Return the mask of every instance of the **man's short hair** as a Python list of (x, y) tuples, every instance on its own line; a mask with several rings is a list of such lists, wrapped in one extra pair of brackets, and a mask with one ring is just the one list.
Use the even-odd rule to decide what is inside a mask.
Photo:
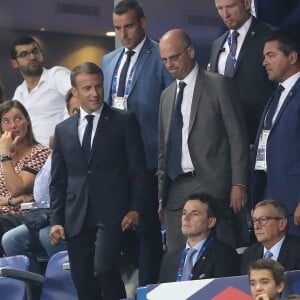
[(100, 67), (94, 63), (90, 62), (85, 62), (83, 63), (82, 63), (73, 68), (71, 72), (71, 78), (70, 76), (72, 88), (73, 87), (76, 87), (76, 79), (78, 75), (82, 73), (93, 74), (99, 74), (103, 79), (103, 73)]
[(207, 210), (207, 214), (209, 218), (212, 217), (216, 217), (217, 220), (218, 218), (219, 212), (217, 206), (216, 199), (210, 195), (205, 193), (201, 193), (197, 194), (191, 194), (185, 201), (185, 203), (190, 200), (196, 200), (207, 205), (208, 209)]
[(252, 270), (268, 270), (271, 274), (277, 286), (278, 285), (282, 282), (285, 282), (284, 271), (284, 267), (278, 262), (271, 259), (266, 259), (262, 258), (264, 259), (259, 259), (255, 261), (250, 265), (248, 269), (248, 275), (250, 280), (250, 274)]
[(277, 201), (273, 200), (264, 200), (259, 202), (258, 202), (255, 207), (255, 209), (259, 207), (263, 207), (268, 205), (272, 205), (274, 207), (275, 211), (275, 216), (281, 218), (288, 218), (288, 212), (285, 205)]
[(143, 9), (141, 5), (138, 1), (134, 0), (122, 0), (114, 7), (113, 12), (113, 13), (117, 15), (121, 15), (125, 13), (130, 10), (132, 10), (135, 12), (136, 18), (139, 22), (145, 15)]
[(39, 50), (40, 48), (40, 46), (38, 42), (31, 36), (21, 36), (14, 40), (14, 41), (11, 46), (10, 51), (11, 60), (12, 59), (16, 59), (17, 52), (16, 51), (16, 46), (23, 45), (28, 45), (34, 43), (38, 46)]
[(273, 31), (266, 37), (265, 43), (268, 42), (277, 41), (279, 46), (279, 48), (287, 57), (291, 52), (296, 51), (298, 54), (298, 63), (300, 60), (300, 40), (299, 35), (292, 31), (284, 29), (281, 29)]

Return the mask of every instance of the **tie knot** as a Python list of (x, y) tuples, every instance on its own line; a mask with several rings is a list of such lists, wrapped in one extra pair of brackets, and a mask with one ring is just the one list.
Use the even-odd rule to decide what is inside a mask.
[(196, 249), (192, 248), (188, 248), (186, 249), (187, 257), (192, 258), (193, 256), (197, 251)]
[(273, 253), (271, 251), (267, 250), (264, 255), (264, 258), (266, 258), (270, 259), (273, 255)]
[(184, 81), (180, 81), (179, 84), (179, 89), (182, 90), (185, 88), (186, 84)]
[(233, 31), (232, 34), (232, 40), (235, 40), (236, 42), (238, 35), (239, 37), (239, 32), (237, 31)]
[(94, 115), (86, 115), (85, 117), (88, 123), (89, 124), (93, 122)]
[(283, 85), (279, 84), (275, 90), (274, 93), (278, 94), (279, 96), (281, 94), (284, 89)]
[(130, 59), (132, 55), (133, 56), (135, 53), (136, 52), (132, 50), (128, 50), (128, 52), (127, 50), (125, 54), (127, 55), (127, 59)]

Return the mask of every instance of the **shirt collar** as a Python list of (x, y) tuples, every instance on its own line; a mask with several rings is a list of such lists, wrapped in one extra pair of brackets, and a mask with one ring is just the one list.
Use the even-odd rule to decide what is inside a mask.
[[(103, 109), (103, 105), (104, 107), (103, 103), (100, 108), (92, 113), (91, 115), (93, 115), (97, 118), (99, 118)], [(85, 116), (89, 114), (88, 113), (80, 107), (80, 117), (81, 123), (85, 118)]]
[[(136, 55), (137, 58), (144, 44), (146, 39), (146, 34), (145, 37), (143, 39), (135, 48), (131, 49), (133, 51), (137, 54)], [(128, 51), (130, 50), (127, 48), (125, 48), (125, 53)]]

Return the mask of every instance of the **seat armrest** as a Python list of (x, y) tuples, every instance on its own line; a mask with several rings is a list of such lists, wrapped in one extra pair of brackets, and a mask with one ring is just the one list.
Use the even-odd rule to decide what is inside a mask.
[(27, 283), (33, 284), (36, 285), (42, 285), (44, 281), (44, 276), (41, 275), (36, 273), (15, 269), (8, 267), (4, 267), (0, 268), (0, 276), (4, 277), (11, 278), (23, 281)]

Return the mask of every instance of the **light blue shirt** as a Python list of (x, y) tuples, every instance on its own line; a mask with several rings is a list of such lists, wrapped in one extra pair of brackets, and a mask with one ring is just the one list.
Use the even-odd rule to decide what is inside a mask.
[(36, 176), (34, 183), (33, 191), (35, 202), (36, 202), (38, 207), (50, 207), (50, 202), (49, 187), (51, 179), (51, 154), (47, 159), (45, 163)]

